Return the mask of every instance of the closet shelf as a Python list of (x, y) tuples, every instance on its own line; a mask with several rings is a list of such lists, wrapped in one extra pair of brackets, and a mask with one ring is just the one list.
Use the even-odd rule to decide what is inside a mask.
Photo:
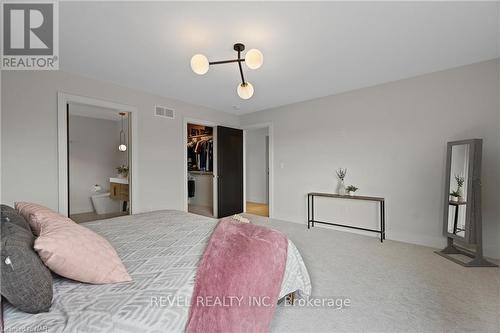
[(188, 139), (200, 138), (207, 137), (213, 137), (213, 135), (211, 134), (202, 134), (204, 135), (200, 135), (188, 136)]
[(213, 172), (211, 171), (206, 171), (192, 170), (188, 170), (188, 173), (204, 175), (213, 175)]

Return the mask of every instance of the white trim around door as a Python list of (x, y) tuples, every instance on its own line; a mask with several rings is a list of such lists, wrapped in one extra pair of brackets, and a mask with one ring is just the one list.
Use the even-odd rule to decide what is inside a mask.
[(130, 113), (131, 120), (129, 150), (129, 164), (131, 167), (131, 173), (129, 176), (130, 198), (131, 203), (130, 214), (137, 212), (137, 200), (138, 196), (137, 177), (138, 171), (137, 167), (138, 145), (138, 134), (137, 130), (138, 126), (138, 110), (136, 107), (84, 96), (75, 95), (62, 92), (58, 92), (57, 96), (58, 102), (57, 106), (58, 118), (58, 210), (60, 214), (68, 215), (68, 168), (67, 123), (67, 104), (71, 103), (87, 105), (118, 110)]
[(269, 122), (270, 123), (263, 123), (246, 126), (241, 127), (244, 131), (244, 141), (243, 146), (244, 152), (243, 156), (244, 156), (243, 166), (244, 170), (244, 183), (243, 190), (244, 188), (243, 203), (244, 211), (246, 211), (246, 180), (247, 176), (246, 171), (246, 132), (249, 130), (264, 128), (268, 128), (269, 144), (269, 150), (268, 154), (269, 162), (269, 186), (268, 190), (269, 196), (269, 218), (274, 218), (274, 130), (273, 123)]

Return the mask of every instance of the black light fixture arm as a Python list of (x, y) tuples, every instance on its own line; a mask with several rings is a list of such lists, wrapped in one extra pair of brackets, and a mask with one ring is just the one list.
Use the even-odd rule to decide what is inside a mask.
[(230, 63), (239, 62), (243, 62), (246, 60), (244, 59), (235, 59), (233, 60), (227, 60), (219, 61), (209, 62), (209, 65), (214, 65)]
[[(242, 67), (241, 61), (238, 61), (239, 69), (242, 81), (242, 83), (245, 87), (245, 81), (243, 72)], [(242, 53), (240, 52), (242, 51), (238, 50), (238, 60), (241, 60), (240, 54)]]
[(238, 43), (233, 45), (234, 50), (238, 52), (238, 58), (233, 60), (228, 60), (209, 62), (209, 65), (216, 65), (221, 64), (232, 63), (237, 62), (238, 64), (242, 82), (244, 85), (246, 83), (244, 77), (243, 71), (241, 63), (245, 61), (245, 59), (241, 57), (241, 53), (245, 48), (244, 44)]

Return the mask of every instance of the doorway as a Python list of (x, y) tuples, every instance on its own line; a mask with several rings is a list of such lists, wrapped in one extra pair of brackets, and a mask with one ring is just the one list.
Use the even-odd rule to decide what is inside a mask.
[(270, 216), (270, 135), (270, 126), (263, 126), (265, 127), (252, 128), (245, 130), (245, 152), (246, 156), (245, 161), (245, 204), (246, 208), (245, 212), (256, 215), (268, 217)]
[[(137, 166), (136, 168), (138, 150), (137, 139), (137, 117), (138, 109), (133, 106), (95, 98), (58, 92), (57, 95), (57, 128), (58, 132), (57, 136), (58, 172), (58, 197), (59, 205), (58, 209), (59, 213), (66, 216), (70, 215), (70, 181), (69, 154), (70, 148), (68, 140), (69, 111), (72, 105), (78, 105), (94, 107), (101, 112), (109, 112), (113, 113), (126, 112), (128, 120), (128, 127), (124, 125), (124, 130), (128, 130), (128, 137), (126, 153), (128, 157), (129, 167), (128, 177), (129, 199), (126, 209), (129, 214), (134, 214), (137, 210), (135, 197), (137, 199), (137, 187), (135, 186), (135, 179), (137, 179)], [(121, 133), (117, 132), (115, 136), (119, 139)], [(91, 190), (94, 190), (94, 184), (92, 180), (91, 185)]]
[(129, 132), (130, 118), (129, 113), (118, 110), (69, 102), (67, 106), (67, 151), (68, 161), (67, 165), (68, 185), (68, 216), (77, 223), (85, 222), (127, 215), (130, 213), (129, 180), (129, 158), (130, 144)]
[[(184, 163), (185, 176), (184, 185), (184, 210), (195, 214), (218, 218), (220, 218), (244, 212), (244, 159), (243, 130), (223, 126), (206, 121), (188, 118), (184, 118), (183, 126), (184, 130), (184, 150), (185, 154)], [(208, 141), (208, 153), (202, 156), (201, 146), (190, 152), (188, 150), (190, 145), (199, 144), (191, 142), (200, 140)], [(202, 165), (199, 159), (204, 160), (203, 156), (208, 157), (208, 163)], [(211, 185), (212, 191), (211, 201), (209, 190)], [(203, 197), (194, 199), (197, 195)], [(213, 145), (209, 145), (211, 138)], [(209, 157), (212, 153), (212, 161)], [(194, 187), (192, 181), (194, 177)], [(194, 188), (194, 197), (192, 192)]]
[(187, 123), (187, 160), (188, 212), (209, 217), (214, 217), (216, 213), (214, 207), (214, 128), (203, 124)]

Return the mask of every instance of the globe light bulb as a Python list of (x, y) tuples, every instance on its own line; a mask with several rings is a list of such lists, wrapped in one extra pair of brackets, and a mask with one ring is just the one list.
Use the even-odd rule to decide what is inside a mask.
[(251, 49), (246, 53), (245, 58), (245, 64), (251, 69), (257, 69), (262, 66), (263, 62), (263, 54), (257, 49)]
[(253, 86), (248, 82), (246, 82), (238, 85), (237, 90), (237, 92), (240, 98), (245, 99), (245, 100), (250, 98), (253, 96), (254, 90)]
[(190, 62), (193, 72), (199, 75), (203, 75), (207, 73), (209, 68), (209, 63), (207, 57), (201, 54), (196, 54), (191, 58), (191, 62)]
[(120, 144), (118, 148), (119, 150), (119, 151), (123, 152), (127, 150), (127, 146), (124, 144)]

